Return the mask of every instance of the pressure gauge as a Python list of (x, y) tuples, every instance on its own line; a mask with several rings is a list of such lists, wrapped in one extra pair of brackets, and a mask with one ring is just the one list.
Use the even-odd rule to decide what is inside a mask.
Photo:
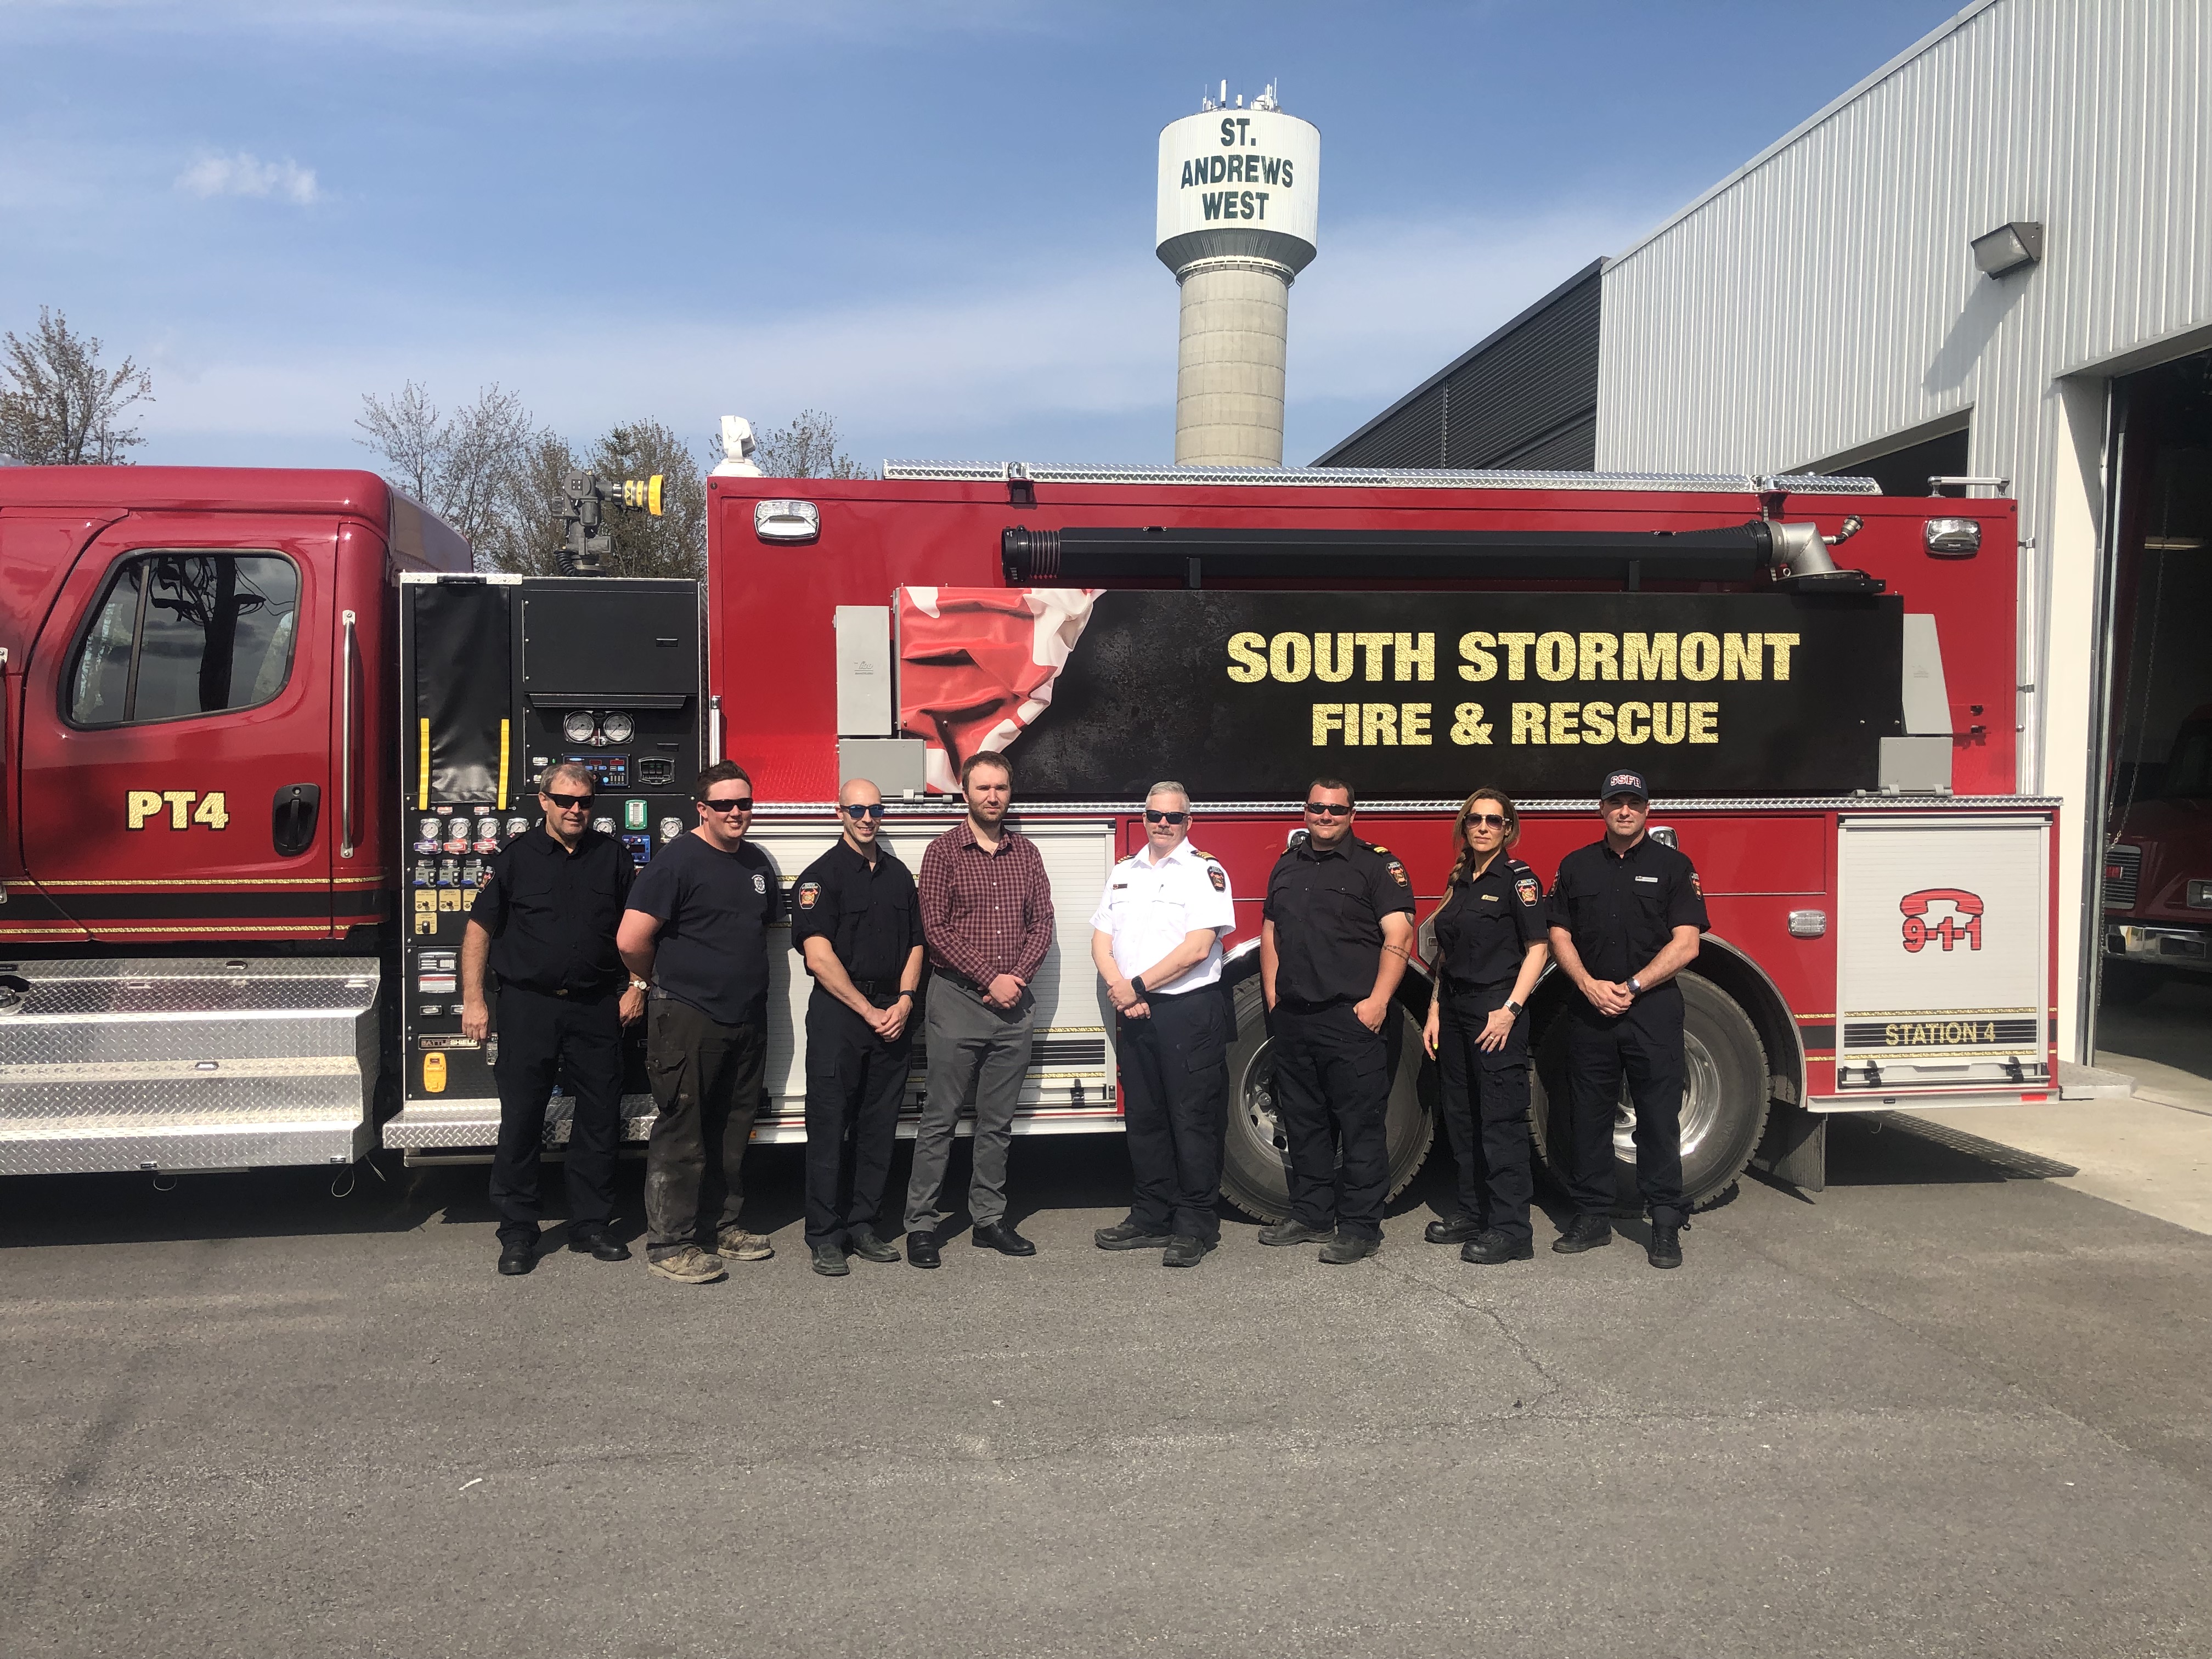
[(672, 817), (666, 817), (660, 819), (658, 826), (659, 838), (663, 843), (673, 842), (683, 831), (683, 825), (678, 818)]
[(599, 732), (592, 714), (587, 710), (579, 709), (569, 712), (563, 719), (562, 726), (563, 735), (569, 743), (579, 744), (591, 744)]
[(611, 817), (599, 817), (592, 819), (592, 827), (594, 831), (605, 835), (612, 835), (615, 831), (615, 820)]
[(635, 720), (628, 713), (610, 710), (600, 718), (599, 730), (607, 744), (618, 745), (628, 744), (635, 735)]
[(505, 822), (505, 832), (507, 837), (511, 838), (526, 834), (529, 827), (528, 820), (520, 817), (510, 817)]

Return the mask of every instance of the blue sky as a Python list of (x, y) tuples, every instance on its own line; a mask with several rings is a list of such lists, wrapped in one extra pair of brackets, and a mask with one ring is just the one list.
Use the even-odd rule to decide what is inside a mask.
[(1176, 289), (1152, 252), (1156, 134), (1224, 77), (1249, 96), (1268, 81), (1322, 132), (1322, 251), (1291, 295), (1286, 459), (1305, 462), (1591, 258), (1618, 250), (1950, 15), (1946, 0), (1765, 0), (1765, 3), (1021, 4), (1007, 0), (676, 0), (635, 5), (0, 0), (0, 30), (13, 65), (0, 112), (0, 329), (26, 330), (43, 302), (153, 368), (158, 400), (145, 418), (145, 462), (356, 465), (359, 398), (417, 378), (448, 404), (494, 380), (518, 390), (540, 421), (580, 440), (641, 414), (705, 437), (725, 411), (775, 424), (810, 404), (832, 411), (858, 457), (1158, 462), (1171, 457)]

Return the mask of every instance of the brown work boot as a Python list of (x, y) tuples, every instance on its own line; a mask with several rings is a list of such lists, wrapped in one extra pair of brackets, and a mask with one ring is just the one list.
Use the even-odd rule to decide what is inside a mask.
[(703, 1284), (715, 1281), (726, 1276), (721, 1258), (690, 1244), (672, 1255), (650, 1261), (648, 1266), (650, 1272), (675, 1282), (688, 1284)]
[(733, 1227), (725, 1227), (718, 1233), (718, 1251), (722, 1259), (743, 1261), (751, 1261), (769, 1259), (775, 1255), (773, 1244), (767, 1237)]

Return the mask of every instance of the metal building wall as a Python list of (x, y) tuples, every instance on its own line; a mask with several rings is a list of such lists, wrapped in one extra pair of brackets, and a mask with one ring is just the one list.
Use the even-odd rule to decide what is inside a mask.
[(1601, 295), (1599, 262), (1592, 262), (1315, 461), (1316, 466), (1589, 469), (1594, 453)]
[[(1844, 456), (1971, 411), (1971, 472), (2012, 478), (2031, 552), (2021, 706), (2023, 787), (2065, 797), (2061, 962), (2081, 960), (2086, 828), (2094, 813), (2100, 706), (2104, 420), (2109, 377), (2212, 343), (2212, 8), (2197, 0), (1978, 0), (1606, 267), (1595, 456), (1600, 470), (1784, 471)], [(1967, 241), (2015, 219), (2046, 227), (2041, 264), (1996, 279), (1976, 271)], [(2062, 997), (2061, 1039), (2071, 1046), (2087, 1014)]]

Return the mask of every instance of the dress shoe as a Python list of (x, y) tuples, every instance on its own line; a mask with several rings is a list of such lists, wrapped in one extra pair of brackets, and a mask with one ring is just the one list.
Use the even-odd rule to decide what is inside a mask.
[(906, 1237), (906, 1254), (908, 1263), (919, 1268), (934, 1269), (939, 1267), (941, 1260), (939, 1243), (934, 1234), (925, 1231), (912, 1231)]
[(1332, 1265), (1347, 1264), (1378, 1254), (1382, 1247), (1382, 1239), (1338, 1231), (1319, 1251), (1319, 1261)]
[(896, 1249), (880, 1239), (871, 1228), (855, 1227), (848, 1230), (845, 1247), (848, 1253), (872, 1262), (891, 1263), (899, 1260), (899, 1253)]
[(1677, 1224), (1659, 1224), (1655, 1222), (1650, 1230), (1650, 1241), (1647, 1248), (1647, 1260), (1654, 1268), (1669, 1269), (1681, 1267), (1683, 1259), (1679, 1236), (1680, 1229)]
[(1575, 1217), (1551, 1246), (1555, 1253), (1573, 1254), (1609, 1245), (1613, 1234), (1610, 1221), (1604, 1216), (1582, 1214)]
[(1462, 1215), (1431, 1222), (1426, 1227), (1424, 1235), (1425, 1241), (1432, 1244), (1445, 1245), (1465, 1243), (1479, 1236), (1485, 1230), (1482, 1222), (1476, 1217)]
[(631, 1260), (631, 1252), (626, 1244), (617, 1239), (603, 1225), (596, 1227), (571, 1228), (567, 1247), (571, 1253), (589, 1254), (600, 1261), (615, 1262)]
[(1094, 1231), (1094, 1243), (1103, 1250), (1125, 1251), (1167, 1247), (1171, 1243), (1171, 1235), (1129, 1219)]
[(826, 1276), (846, 1276), (850, 1271), (847, 1253), (843, 1248), (833, 1243), (813, 1246), (811, 1264), (814, 1273)]
[(995, 1250), (1003, 1255), (1019, 1257), (1031, 1256), (1036, 1253), (1034, 1243), (1024, 1237), (1008, 1223), (976, 1224), (971, 1230), (970, 1243), (976, 1247)]
[(1187, 1267), (1197, 1266), (1207, 1253), (1218, 1247), (1218, 1239), (1201, 1239), (1189, 1236), (1173, 1236), (1167, 1242), (1163, 1257), (1163, 1265), (1171, 1267)]
[(1462, 1245), (1460, 1257), (1464, 1262), (1479, 1265), (1498, 1265), (1511, 1261), (1533, 1260), (1533, 1242), (1526, 1239), (1516, 1243), (1497, 1230), (1489, 1228)]
[(504, 1276), (520, 1276), (530, 1273), (537, 1263), (537, 1241), (533, 1239), (502, 1241), (497, 1267), (499, 1273)]
[(1295, 1218), (1290, 1218), (1261, 1230), (1257, 1236), (1259, 1243), (1268, 1246), (1291, 1246), (1311, 1242), (1333, 1238), (1336, 1232), (1333, 1226), (1310, 1227)]

